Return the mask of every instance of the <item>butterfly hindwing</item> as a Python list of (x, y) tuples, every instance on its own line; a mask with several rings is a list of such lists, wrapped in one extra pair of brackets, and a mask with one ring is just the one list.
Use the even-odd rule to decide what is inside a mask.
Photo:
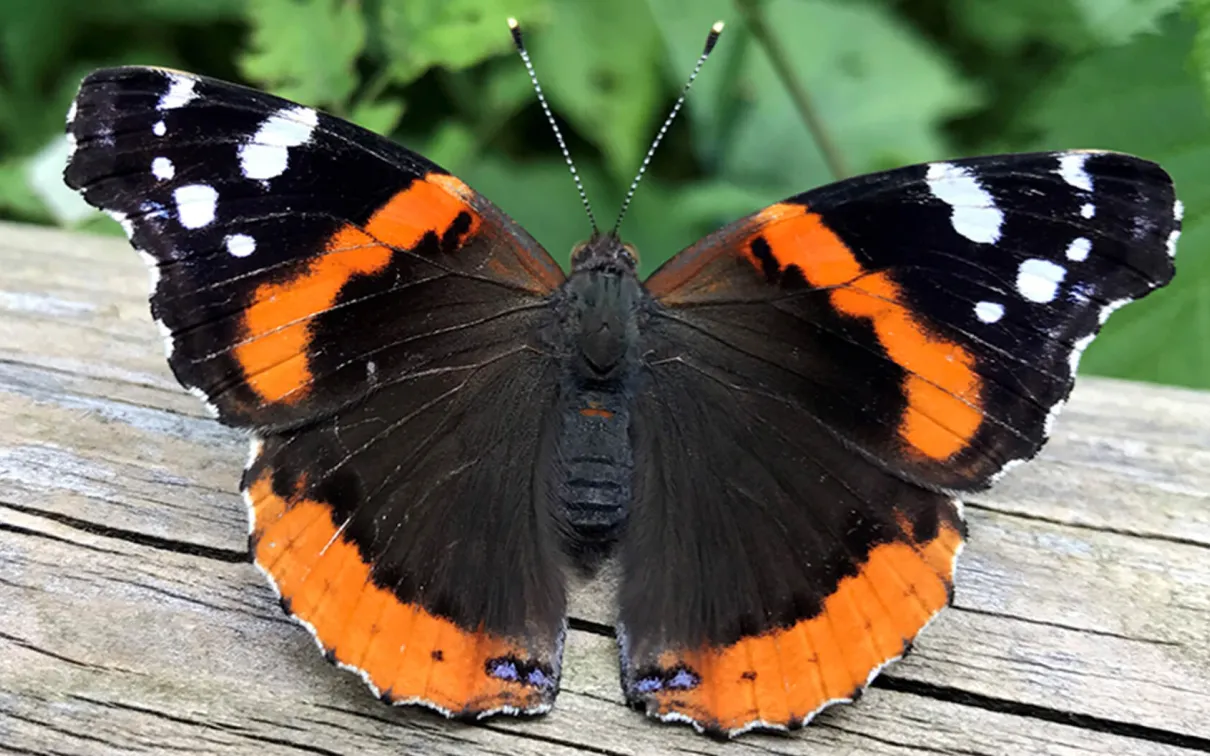
[(983, 488), (1010, 463), (1034, 456), (1071, 388), (1079, 355), (1112, 310), (1170, 281), (1181, 213), (1167, 174), (1148, 161), (1113, 153), (1069, 152), (991, 157), (915, 166), (840, 182), (784, 201), (722, 229), (673, 258), (645, 282), (655, 300), (644, 328), (644, 371), (636, 402), (636, 490), (629, 529), (621, 547), (620, 647), (627, 698), (650, 714), (730, 736), (754, 727), (794, 728), (827, 704), (851, 698), (947, 604), (963, 532), (958, 503), (948, 491)]
[(446, 356), (439, 334), (460, 331), (480, 345), (503, 340), (524, 327), (564, 275), (533, 239), (480, 195), (424, 158), (357, 126), (276, 97), (220, 81), (161, 69), (122, 68), (97, 71), (84, 80), (67, 128), (75, 146), (65, 177), (90, 202), (119, 219), (152, 268), (152, 311), (165, 334), (170, 365), (182, 383), (201, 394), (225, 423), (282, 428), (343, 407), (395, 372), (439, 367)]
[(545, 497), (534, 492), (530, 460), (538, 458), (547, 407), (557, 384), (549, 361), (521, 345), (512, 354), (467, 362), (445, 373), (415, 373), (371, 394), (364, 402), (305, 429), (275, 434), (256, 444), (242, 487), (252, 515), (251, 549), (256, 562), (282, 594), (285, 609), (309, 628), (326, 655), (339, 665), (357, 670), (385, 701), (419, 703), (449, 715), (475, 718), (498, 712), (540, 713), (549, 709), (557, 692), (564, 630), (565, 594), (554, 519)]
[(641, 393), (636, 407), (636, 498), (620, 554), (622, 576), (618, 622), (623, 684), (628, 700), (660, 719), (689, 721), (710, 732), (730, 736), (755, 727), (785, 728), (800, 725), (829, 703), (852, 699), (880, 666), (902, 655), (921, 628), (949, 602), (954, 565), (966, 533), (952, 497), (910, 485), (838, 443), (815, 419), (775, 397), (736, 389), (725, 365), (714, 366), (673, 358), (704, 346), (684, 328), (658, 328), (648, 341), (654, 359), (649, 376), (655, 391)]
[(89, 201), (118, 219), (152, 268), (151, 310), (165, 334), (170, 365), (181, 382), (207, 401), (223, 422), (254, 429), (253, 453), (242, 486), (250, 511), (252, 556), (282, 597), (284, 609), (309, 628), (330, 660), (359, 672), (386, 701), (426, 705), (452, 716), (475, 718), (498, 712), (535, 713), (548, 710), (557, 692), (564, 626), (564, 585), (552, 534), (555, 518), (532, 473), (555, 392), (554, 364), (537, 339), (552, 317), (548, 300), (564, 275), (537, 243), (488, 201), (429, 161), (356, 126), (288, 101), (223, 82), (162, 69), (122, 68), (97, 71), (85, 80), (67, 121), (74, 147), (64, 178)]

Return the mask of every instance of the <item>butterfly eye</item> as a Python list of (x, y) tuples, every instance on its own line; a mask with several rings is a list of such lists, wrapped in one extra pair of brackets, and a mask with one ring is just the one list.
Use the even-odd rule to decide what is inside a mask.
[(585, 240), (584, 242), (580, 242), (574, 245), (571, 252), (571, 259), (573, 264), (580, 259), (588, 244)]
[(636, 247), (634, 245), (627, 243), (622, 243), (623, 250), (630, 256), (630, 262), (637, 265), (639, 261), (640, 257)]

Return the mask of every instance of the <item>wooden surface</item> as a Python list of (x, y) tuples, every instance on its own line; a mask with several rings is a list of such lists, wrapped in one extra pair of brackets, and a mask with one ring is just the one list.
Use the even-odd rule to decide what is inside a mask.
[(608, 580), (577, 592), (556, 712), (538, 720), (495, 719), (480, 727), (451, 723), (423, 711), (390, 709), (373, 699), (359, 680), (324, 663), (306, 632), (285, 618), (260, 574), (245, 559), (247, 521), (236, 487), (247, 446), (237, 433), (216, 424), (170, 377), (146, 305), (146, 272), (126, 243), (0, 224), (0, 753), (517, 754), (1177, 754), (1210, 753), (1210, 394), (1100, 380), (1083, 379), (1041, 459), (1012, 471), (995, 490), (967, 501), (971, 540), (959, 565), (955, 605), (930, 627), (907, 660), (892, 666), (855, 706), (833, 708), (795, 736), (748, 736), (728, 745), (648, 720), (622, 706), (617, 679)]

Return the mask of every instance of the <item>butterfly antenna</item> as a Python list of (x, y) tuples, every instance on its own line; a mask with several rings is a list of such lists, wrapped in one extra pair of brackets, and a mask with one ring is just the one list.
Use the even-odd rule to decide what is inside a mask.
[(563, 136), (557, 124), (540, 85), (530, 58), (524, 44), (519, 23), (515, 18), (510, 17), (507, 22), (516, 48), (525, 65), (540, 104), (556, 138), (559, 147), (574, 181), (591, 224), (594, 237), (598, 232), (598, 226), (579, 174), (575, 166)]
[(652, 157), (683, 105), (691, 87), (713, 49), (724, 27), (724, 22), (718, 21), (712, 27), (705, 42), (704, 49), (691, 73), (670, 113), (659, 130), (644, 158), (635, 177), (632, 182), (624, 199), (611, 234), (616, 234), (632, 200), (638, 185), (647, 169)]

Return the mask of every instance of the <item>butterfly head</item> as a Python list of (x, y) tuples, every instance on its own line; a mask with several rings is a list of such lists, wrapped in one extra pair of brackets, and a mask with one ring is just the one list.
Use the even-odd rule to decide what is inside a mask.
[(574, 248), (572, 256), (572, 272), (563, 287), (561, 312), (564, 332), (570, 336), (567, 353), (572, 357), (572, 370), (582, 380), (595, 384), (623, 378), (637, 359), (638, 331), (638, 314), (644, 294), (636, 273), (637, 255), (633, 246), (623, 242), (613, 233), (598, 233)]
[(573, 273), (583, 271), (597, 271), (620, 274), (627, 273), (635, 273), (639, 255), (633, 245), (621, 241), (615, 233), (604, 233), (596, 232), (589, 240), (579, 243), (573, 248), (571, 257)]

